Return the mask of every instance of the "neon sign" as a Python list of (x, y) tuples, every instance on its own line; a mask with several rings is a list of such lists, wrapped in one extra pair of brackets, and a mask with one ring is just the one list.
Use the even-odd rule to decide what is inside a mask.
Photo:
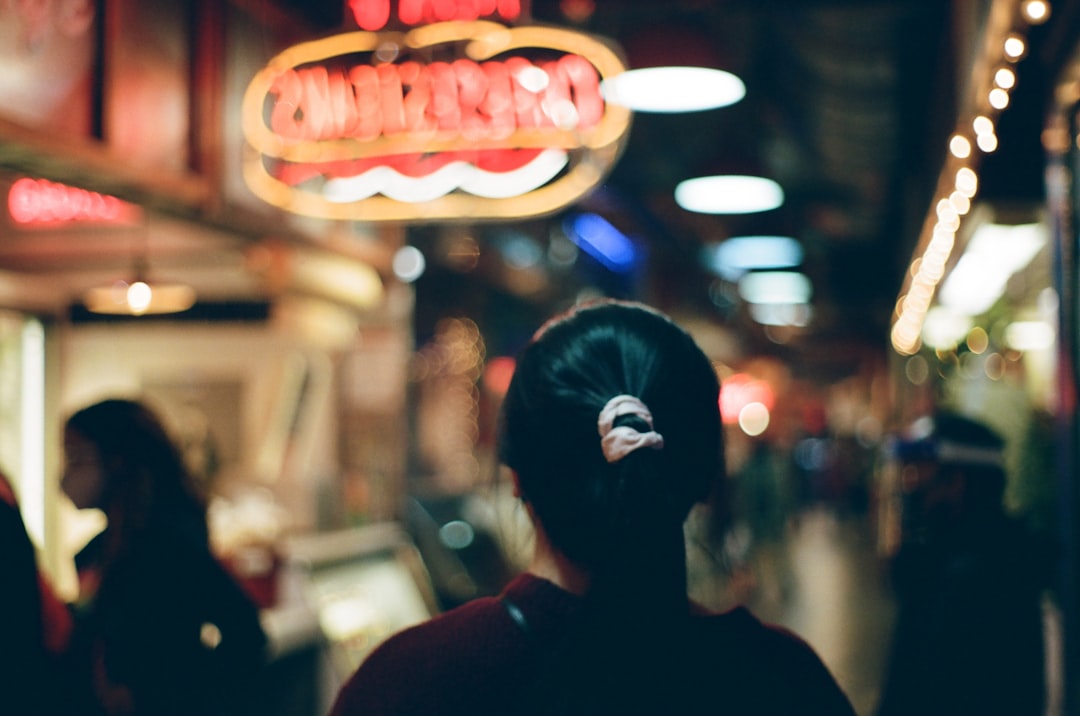
[[(243, 171), (249, 188), (263, 200), (292, 212), (321, 218), (379, 221), (519, 218), (553, 212), (593, 188), (620, 153), (630, 121), (629, 109), (604, 103), (599, 83), (625, 69), (612, 47), (575, 31), (536, 26), (510, 27), (477, 17), (493, 15), (510, 19), (520, 14), (520, 4), (501, 0), (474, 0), (470, 2), (399, 2), (397, 21), (404, 24), (444, 17), (457, 18), (398, 32), (356, 31), (296, 45), (277, 55), (251, 82), (243, 99), (243, 129), (249, 147)], [(391, 16), (392, 2), (351, 2), (350, 6), (360, 27), (382, 27)]]
[[(494, 18), (510, 23), (516, 22), (522, 14), (521, 2), (517, 0), (398, 0), (396, 20), (405, 27), (449, 21), (469, 21)], [(394, 16), (394, 4), (389, 0), (348, 0), (347, 4), (359, 29), (370, 31), (384, 30)]]
[(14, 181), (8, 192), (8, 211), (13, 223), (30, 226), (51, 226), (74, 223), (136, 223), (139, 217), (139, 208), (115, 197), (42, 179), (33, 179), (24, 177)]
[(719, 401), (723, 424), (733, 424), (738, 422), (741, 413), (749, 405), (757, 403), (762, 405), (767, 411), (771, 411), (775, 402), (775, 394), (773, 388), (767, 381), (755, 378), (745, 373), (738, 373), (727, 378), (723, 381)]

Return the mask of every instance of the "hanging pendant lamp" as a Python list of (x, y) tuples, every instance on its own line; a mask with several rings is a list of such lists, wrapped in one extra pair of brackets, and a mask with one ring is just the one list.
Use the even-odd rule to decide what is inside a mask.
[(102, 314), (139, 316), (155, 314), (168, 314), (186, 311), (194, 305), (196, 298), (195, 290), (187, 284), (150, 281), (146, 255), (146, 233), (141, 251), (135, 256), (130, 280), (119, 279), (107, 285), (92, 287), (83, 295), (83, 303), (90, 312)]

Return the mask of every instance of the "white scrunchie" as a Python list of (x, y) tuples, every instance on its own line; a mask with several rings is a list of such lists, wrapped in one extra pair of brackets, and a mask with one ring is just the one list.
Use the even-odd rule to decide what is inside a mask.
[[(616, 396), (609, 400), (600, 413), (598, 419), (598, 432), (602, 438), (601, 447), (606, 460), (610, 463), (617, 462), (630, 453), (642, 447), (648, 447), (658, 450), (664, 446), (663, 436), (652, 430), (653, 422), (651, 413), (645, 404), (636, 397), (624, 394)], [(651, 429), (647, 432), (643, 433), (627, 425), (612, 427), (617, 417), (630, 414), (641, 418)]]

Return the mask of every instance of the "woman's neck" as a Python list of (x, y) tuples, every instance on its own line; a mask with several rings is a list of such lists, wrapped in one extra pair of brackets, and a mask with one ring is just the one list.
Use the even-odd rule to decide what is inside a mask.
[(551, 544), (542, 526), (534, 521), (536, 534), (533, 558), (528, 568), (529, 572), (553, 583), (564, 590), (574, 594), (583, 595), (587, 592), (592, 578), (587, 570), (572, 561)]

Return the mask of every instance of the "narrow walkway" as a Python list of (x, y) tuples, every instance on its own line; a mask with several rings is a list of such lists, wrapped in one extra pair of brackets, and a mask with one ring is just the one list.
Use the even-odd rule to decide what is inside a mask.
[(872, 531), (865, 519), (854, 517), (839, 518), (829, 509), (815, 508), (802, 513), (789, 530), (785, 541), (774, 545), (758, 545), (749, 552), (749, 560), (735, 575), (719, 574), (715, 562), (704, 556), (705, 552), (691, 550), (690, 566), (693, 597), (714, 608), (726, 608), (738, 603), (744, 603), (761, 619), (788, 627), (808, 641), (820, 655), (851, 700), (859, 716), (874, 715), (889, 648), (894, 617), (893, 598), (882, 573), (882, 566), (876, 555)]
[(804, 513), (791, 531), (785, 552), (791, 572), (790, 587), (779, 599), (770, 599), (764, 591), (749, 605), (760, 618), (784, 625), (802, 636), (817, 650), (848, 695), (860, 716), (871, 716), (875, 710), (891, 637), (894, 612), (892, 597), (882, 576), (881, 565), (875, 554), (873, 539), (866, 524), (858, 518), (841, 519), (826, 510), (817, 509)]

